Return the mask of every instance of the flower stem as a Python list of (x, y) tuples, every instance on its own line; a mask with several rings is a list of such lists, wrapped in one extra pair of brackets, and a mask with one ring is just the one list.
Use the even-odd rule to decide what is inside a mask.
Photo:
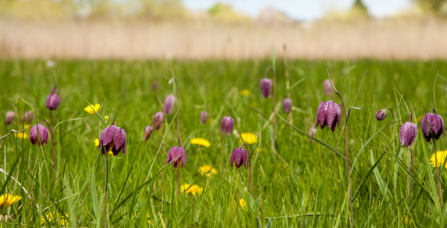
[(51, 115), (51, 125), (52, 127), (50, 129), (52, 141), (52, 148), (53, 162), (54, 176), (56, 181), (57, 174), (56, 173), (56, 165), (55, 158), (54, 143), (54, 139), (53, 128), (52, 128), (54, 125), (53, 117), (53, 113), (54, 112), (50, 111)]
[(180, 171), (180, 166), (178, 166), (177, 171), (177, 194), (179, 198), (180, 192), (180, 188), (179, 181), (180, 173), (179, 169)]
[[(412, 175), (413, 169), (413, 153), (411, 147), (410, 149), (410, 175)], [(408, 197), (408, 204), (410, 207), (410, 204), (411, 200), (410, 202), (411, 197), (410, 197), (412, 186), (412, 179), (410, 178), (409, 188)]]
[[(391, 112), (393, 120), (393, 122), (395, 122), (395, 118), (394, 115), (392, 108), (388, 107), (385, 109), (389, 109)], [(410, 121), (411, 123), (411, 120)]]
[(349, 182), (349, 188), (350, 200), (351, 226), (354, 227), (353, 212), (352, 192), (352, 186), (350, 173), (349, 162), (349, 155), (348, 136), (348, 131), (347, 116), (346, 107), (343, 99), (340, 93), (336, 91), (334, 91), (331, 95), (331, 99), (332, 101), (332, 96), (335, 92), (338, 95), (342, 102), (344, 110), (345, 124), (345, 134), (346, 154), (346, 158), (345, 156), (346, 163), (347, 175)]
[(252, 153), (250, 151), (250, 147), (245, 143), (243, 143), (241, 147), (245, 145), (247, 147), (248, 153), (248, 164), (249, 174), (250, 188), (251, 194), (253, 198), (253, 194), (252, 179), (252, 170), (251, 159)]
[(276, 106), (276, 74), (272, 67), (268, 67), (265, 72), (265, 77), (267, 77), (268, 72), (271, 71), (272, 71), (273, 77), (273, 108), (274, 118), (273, 137), (273, 147), (274, 153), (276, 156), (277, 151), (275, 150), (277, 149), (276, 142), (276, 138), (277, 122), (277, 118), (275, 106)]
[(435, 146), (434, 150), (435, 148), (435, 164), (437, 177), (438, 189), (438, 196), (439, 200), (440, 210), (442, 210), (441, 192), (441, 188), (439, 172), (437, 157), (437, 152), (436, 141), (433, 137), (434, 144)]
[(104, 208), (105, 228), (107, 228), (107, 201), (108, 183), (108, 152), (106, 152), (105, 157), (105, 185), (104, 202)]
[(222, 178), (224, 178), (224, 173), (225, 157), (225, 134), (222, 134), (222, 139), (223, 137), (222, 144), (222, 172), (221, 170), (222, 174)]

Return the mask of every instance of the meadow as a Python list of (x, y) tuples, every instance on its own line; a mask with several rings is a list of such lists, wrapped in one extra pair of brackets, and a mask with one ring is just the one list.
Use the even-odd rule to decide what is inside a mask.
[[(25, 111), (35, 112), (32, 126), (43, 119), (57, 126), (54, 135), (56, 168), (54, 172), (51, 141), (40, 147), (23, 138), (24, 133), (12, 133), (0, 142), (1, 192), (21, 196), (21, 200), (2, 210), (2, 227), (104, 227), (105, 160), (109, 164), (107, 205), (108, 227), (350, 227), (349, 186), (345, 165), (345, 119), (333, 134), (328, 127), (316, 130), (316, 137), (322, 144), (305, 136), (315, 124), (317, 109), (322, 101), (330, 101), (322, 86), (329, 72), (336, 88), (342, 95), (347, 108), (359, 107), (350, 111), (348, 137), (353, 199), (353, 219), (356, 227), (446, 227), (446, 192), (440, 209), (438, 199), (436, 172), (430, 160), (434, 151), (434, 144), (425, 142), (420, 129), (422, 116), (433, 108), (443, 117), (447, 115), (446, 82), (446, 63), (442, 61), (382, 61), (368, 60), (331, 62), (326, 69), (326, 61), (289, 61), (286, 68), (283, 59), (239, 61), (226, 60), (188, 61), (109, 61), (67, 60), (55, 61), (55, 66), (48, 67), (46, 61), (30, 60), (0, 60), (1, 111), (3, 118), (10, 109), (17, 114), (12, 125), (1, 124), (0, 137), (8, 134), (12, 129), (21, 130), (27, 127), (20, 119)], [(103, 118), (108, 115), (108, 126), (115, 117), (116, 126), (125, 130), (127, 135), (127, 154), (103, 156), (95, 143), (104, 125), (97, 115), (85, 112), (87, 101), (92, 104), (101, 104), (98, 114)], [(277, 75), (277, 155), (273, 149), (272, 99), (262, 97), (259, 84), (266, 68), (273, 66)], [(248, 169), (229, 166), (231, 152), (242, 145), (240, 136), (243, 132), (256, 135), (256, 143), (250, 144), (253, 194), (251, 193)], [(186, 164), (180, 170), (179, 184), (198, 185), (184, 188), (177, 196), (177, 170), (172, 165), (166, 165), (167, 153), (172, 146), (177, 146), (177, 116), (181, 123), (181, 140), (187, 156)], [(169, 93), (177, 97), (173, 114), (167, 116), (160, 131), (154, 131), (147, 143), (142, 141), (144, 128), (152, 123), (154, 113), (162, 109), (163, 101)], [(410, 149), (400, 146), (399, 131), (402, 124), (409, 121), (410, 111), (418, 125), (418, 134), (413, 146), (414, 170), (409, 173)], [(53, 86), (58, 88), (62, 100), (58, 108), (51, 113), (44, 105)], [(221, 118), (228, 114), (235, 120), (233, 132), (223, 140), (220, 130)], [(281, 103), (288, 91), (293, 102), (292, 113), (282, 113)], [(385, 120), (377, 121), (373, 114), (387, 107), (393, 108), (395, 121), (389, 112)], [(441, 156), (447, 145), (445, 138), (441, 136), (436, 145)], [(209, 147), (192, 144), (192, 138), (204, 138), (210, 143)], [(203, 125), (198, 114), (205, 109), (209, 114), (209, 120)], [(446, 173), (440, 168), (441, 189), (445, 189)], [(199, 172), (206, 164), (216, 169), (207, 173)], [(411, 201), (408, 205), (408, 192), (412, 180)], [(226, 160), (222, 176), (222, 152)], [(334, 102), (341, 104), (340, 98), (334, 96)], [(178, 82), (174, 92), (173, 77)], [(159, 87), (153, 90), (154, 81)]]

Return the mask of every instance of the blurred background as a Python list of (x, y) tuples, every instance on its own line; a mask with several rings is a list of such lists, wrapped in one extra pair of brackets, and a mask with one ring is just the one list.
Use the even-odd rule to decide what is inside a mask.
[(258, 59), (271, 57), (273, 48), (277, 56), (291, 58), (314, 59), (353, 59), (364, 58), (387, 59), (447, 59), (447, 0), (247, 0), (0, 0), (0, 58), (53, 59), (190, 59)]

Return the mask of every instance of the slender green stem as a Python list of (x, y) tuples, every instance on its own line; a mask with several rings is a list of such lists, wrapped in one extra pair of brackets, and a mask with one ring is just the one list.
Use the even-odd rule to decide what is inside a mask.
[(268, 67), (265, 72), (265, 77), (267, 77), (269, 71), (271, 71), (273, 75), (273, 100), (272, 98), (273, 104), (273, 108), (274, 118), (273, 137), (273, 145), (274, 152), (275, 156), (277, 152), (276, 149), (277, 149), (276, 142), (277, 121), (276, 108), (275, 109), (276, 103), (276, 74), (273, 68), (269, 67)]
[[(385, 108), (390, 110), (392, 115), (393, 121), (394, 123), (395, 119), (394, 114), (392, 108), (389, 107)], [(411, 120), (410, 121), (411, 123)]]
[[(413, 169), (413, 152), (411, 148), (410, 149), (410, 174), (412, 177)], [(410, 178), (409, 186), (408, 199), (408, 204), (410, 207), (411, 199), (411, 195), (412, 183), (412, 179)]]
[(250, 188), (251, 194), (253, 198), (253, 194), (252, 179), (251, 158), (252, 152), (251, 154), (250, 147), (245, 143), (243, 143), (241, 147), (245, 145), (247, 147), (248, 153), (248, 164), (249, 174)]
[[(108, 151), (106, 151), (105, 158), (105, 185), (104, 202), (104, 210), (105, 228), (107, 228), (107, 201), (108, 183)], [(104, 150), (104, 145), (103, 148)]]
[(354, 227), (353, 212), (352, 192), (352, 186), (350, 173), (349, 162), (349, 154), (348, 135), (348, 131), (347, 116), (346, 107), (343, 99), (340, 93), (336, 91), (334, 91), (331, 95), (331, 99), (332, 101), (332, 96), (334, 93), (338, 95), (342, 102), (344, 110), (345, 124), (345, 134), (346, 154), (345, 159), (346, 163), (347, 175), (349, 181), (349, 185), (350, 203), (351, 223), (351, 226)]
[(435, 149), (435, 164), (437, 177), (438, 189), (438, 196), (440, 208), (441, 212), (442, 210), (441, 190), (441, 187), (439, 171), (437, 157), (437, 152), (436, 141), (433, 136), (433, 141), (435, 146), (434, 151)]
[(224, 178), (224, 174), (225, 158), (225, 134), (222, 134), (222, 171), (221, 169), (222, 174), (222, 178)]

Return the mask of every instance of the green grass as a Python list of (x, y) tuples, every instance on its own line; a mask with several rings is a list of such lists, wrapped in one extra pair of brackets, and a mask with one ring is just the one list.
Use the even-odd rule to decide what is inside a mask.
[[(278, 156), (274, 156), (272, 149), (272, 126), (266, 120), (272, 113), (272, 100), (263, 98), (259, 89), (259, 82), (271, 61), (127, 61), (57, 61), (53, 72), (44, 61), (4, 61), (0, 61), (0, 85), (2, 118), (11, 109), (22, 117), (24, 111), (32, 110), (23, 100), (34, 106), (40, 116), (50, 121), (50, 111), (45, 108), (45, 102), (52, 86), (58, 86), (63, 102), (53, 114), (55, 124), (69, 119), (84, 118), (60, 124), (55, 133), (57, 180), (54, 179), (51, 142), (41, 148), (31, 145), (30, 141), (17, 138), (12, 134), (1, 142), (0, 167), (14, 177), (30, 194), (30, 198), (15, 181), (0, 172), (0, 184), (9, 193), (23, 196), (22, 200), (3, 211), (15, 219), (3, 223), (8, 226), (40, 227), (43, 213), (52, 212), (67, 216), (71, 227), (104, 227), (104, 198), (105, 160), (93, 143), (103, 125), (96, 115), (83, 111), (87, 105), (82, 96), (93, 104), (102, 103), (99, 115), (114, 118), (123, 89), (124, 95), (116, 123), (127, 132), (127, 155), (108, 156), (109, 166), (108, 207), (109, 227), (143, 227), (149, 225), (144, 215), (148, 214), (154, 227), (321, 227), (346, 227), (350, 226), (348, 185), (344, 159), (333, 151), (316, 142), (310, 143), (308, 138), (278, 118)], [(433, 86), (437, 68), (446, 66), (445, 62), (411, 62), (348, 61), (331, 63), (329, 70), (335, 86), (344, 98), (347, 108), (355, 106), (362, 110), (352, 110), (349, 122), (349, 145), (351, 169), (356, 158), (352, 174), (353, 195), (358, 190), (354, 202), (354, 220), (357, 227), (406, 227), (405, 219), (410, 219), (413, 227), (446, 227), (445, 201), (441, 212), (438, 207), (435, 169), (429, 164), (434, 144), (424, 142), (420, 129), (413, 149), (415, 157), (411, 198), (411, 205), (407, 205), (409, 179), (409, 149), (400, 147), (398, 132), (401, 124), (408, 119), (411, 110), (418, 119), (433, 108), (433, 88), (435, 89), (437, 114), (447, 117), (446, 81), (441, 76)], [(295, 106), (290, 116), (278, 111), (281, 116), (306, 133), (314, 126), (317, 107), (322, 101), (329, 100), (322, 87), (323, 81), (327, 79), (326, 62), (292, 61), (288, 63), (291, 85), (301, 80), (290, 92)], [(151, 121), (154, 113), (161, 110), (163, 98), (174, 90), (169, 82), (174, 73), (178, 81), (179, 97), (176, 104), (180, 109), (182, 139), (187, 155), (187, 164), (180, 172), (180, 184), (196, 184), (203, 188), (203, 193), (195, 195), (182, 193), (177, 197), (176, 170), (170, 165), (161, 172), (166, 163), (166, 152), (177, 143), (175, 112), (167, 117), (162, 129), (166, 136), (162, 145), (162, 132), (155, 132), (147, 143), (143, 143), (143, 130)], [(248, 170), (231, 168), (229, 162), (231, 151), (242, 144), (235, 135), (226, 138), (225, 160), (225, 178), (221, 178), (222, 152), (222, 139), (219, 133), (221, 118), (228, 113), (235, 119), (235, 130), (240, 133), (251, 132), (257, 134), (259, 143), (253, 146), (253, 197), (250, 193)], [(317, 131), (317, 138), (344, 155), (344, 119), (340, 128), (333, 133), (327, 128)], [(276, 59), (278, 104), (285, 96), (286, 88), (283, 60)], [(380, 122), (374, 118), (375, 111), (387, 107), (393, 108), (397, 120), (401, 120), (394, 125), (389, 111), (387, 119)], [(214, 166), (218, 173), (210, 178), (201, 176), (198, 170), (204, 164)], [(189, 144), (189, 139), (199, 137), (210, 140), (211, 146), (207, 148)], [(23, 123), (17, 119), (12, 125), (2, 127), (0, 135), (5, 135), (12, 129), (23, 130)], [(208, 111), (211, 121), (203, 126), (200, 122), (199, 113), (204, 109)], [(439, 150), (446, 150), (446, 140), (442, 137), (437, 144)], [(442, 168), (441, 189), (445, 189), (446, 172)], [(156, 92), (150, 88), (155, 79), (159, 82), (159, 88)], [(242, 209), (238, 202), (242, 198), (247, 202), (247, 210)], [(240, 92), (245, 89), (251, 92), (249, 96), (242, 96)], [(441, 68), (440, 75), (445, 75), (446, 70)], [(51, 222), (57, 228), (60, 223)], [(341, 103), (337, 97), (334, 102)]]

